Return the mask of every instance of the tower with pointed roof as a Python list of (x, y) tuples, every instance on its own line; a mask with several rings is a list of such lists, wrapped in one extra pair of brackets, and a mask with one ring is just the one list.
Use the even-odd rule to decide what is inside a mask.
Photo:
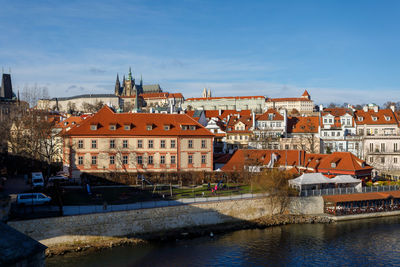
[(301, 98), (305, 98), (309, 100), (311, 100), (311, 96), (309, 94), (307, 90), (305, 90), (301, 97)]
[(115, 95), (120, 96), (121, 94), (121, 85), (119, 80), (119, 76), (117, 73), (117, 76), (115, 86)]

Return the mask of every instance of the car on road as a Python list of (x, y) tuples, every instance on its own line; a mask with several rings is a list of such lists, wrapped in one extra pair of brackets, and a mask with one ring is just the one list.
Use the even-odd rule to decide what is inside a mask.
[(57, 183), (61, 183), (59, 184), (65, 183), (69, 181), (68, 177), (61, 175), (55, 175), (57, 176), (53, 176), (49, 177), (49, 178), (47, 182), (47, 186), (53, 186)]
[(52, 198), (42, 193), (23, 193), (17, 195), (17, 200), (16, 198), (17, 205), (21, 206), (30, 205), (40, 205), (49, 204)]
[(40, 172), (32, 172), (32, 186), (33, 188), (44, 187), (44, 181), (43, 174)]

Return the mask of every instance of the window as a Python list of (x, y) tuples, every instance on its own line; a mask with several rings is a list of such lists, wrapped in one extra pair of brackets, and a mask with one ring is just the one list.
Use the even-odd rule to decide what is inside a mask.
[(92, 130), (97, 130), (97, 125), (91, 125), (90, 128)]
[(393, 160), (393, 162), (397, 164), (397, 157), (394, 157)]
[(111, 140), (110, 141), (110, 147), (111, 149), (115, 148), (115, 140), (113, 139)]
[(297, 145), (293, 145), (293, 149), (296, 150), (297, 150)]
[(116, 130), (116, 125), (114, 124), (110, 124), (109, 127), (110, 130)]
[(381, 157), (381, 163), (384, 164), (385, 162), (385, 158), (383, 157)]
[(175, 140), (171, 140), (170, 146), (172, 147), (170, 148), (175, 148), (176, 144)]
[(143, 158), (140, 154), (140, 156), (137, 156), (137, 163), (139, 164), (143, 164)]
[(160, 146), (161, 148), (165, 148), (166, 146), (166, 141), (165, 140), (161, 140), (160, 142)]
[(385, 152), (385, 143), (381, 143), (381, 152)]
[(137, 140), (137, 147), (139, 148), (143, 148), (143, 140)]
[(201, 146), (202, 148), (206, 148), (206, 140), (201, 140)]
[(374, 144), (372, 143), (369, 144), (370, 148), (369, 148), (372, 153), (374, 149)]
[(193, 148), (193, 140), (188, 140), (188, 148)]
[(128, 155), (123, 155), (122, 163), (125, 165), (128, 164)]
[(152, 130), (153, 126), (152, 128), (152, 125), (147, 125), (146, 128), (148, 131)]
[(124, 130), (130, 130), (131, 129), (131, 125), (129, 124), (125, 124), (124, 126)]
[(153, 148), (153, 140), (148, 140), (148, 148)]
[(373, 161), (373, 157), (370, 157), (369, 160), (371, 164)]
[(171, 164), (176, 164), (176, 157), (177, 156), (173, 155), (171, 157)]
[(91, 164), (93, 165), (97, 165), (97, 156), (92, 156), (91, 159)]
[(339, 143), (339, 150), (342, 151), (343, 149), (343, 143)]
[(188, 157), (188, 164), (193, 164), (193, 157), (194, 156), (190, 155)]
[(201, 162), (202, 164), (206, 164), (206, 155), (202, 155), (201, 158)]
[(83, 165), (83, 156), (78, 156), (78, 165)]
[(164, 125), (164, 130), (166, 130), (166, 131), (170, 129), (170, 125)]
[(83, 140), (78, 140), (78, 148), (81, 149), (83, 148)]
[(288, 150), (289, 149), (289, 145), (287, 144), (285, 144), (285, 150)]
[(115, 156), (114, 155), (110, 155), (109, 159), (109, 163), (110, 165), (114, 165), (115, 163)]
[(123, 140), (123, 148), (128, 148), (128, 140)]
[(396, 152), (398, 151), (398, 143), (394, 143), (394, 147), (393, 151)]
[(153, 165), (153, 156), (151, 155), (149, 156), (148, 157), (148, 164)]
[(91, 143), (91, 147), (92, 149), (96, 149), (97, 147), (97, 140), (92, 140)]
[(160, 158), (160, 164), (165, 164), (165, 155), (161, 155)]

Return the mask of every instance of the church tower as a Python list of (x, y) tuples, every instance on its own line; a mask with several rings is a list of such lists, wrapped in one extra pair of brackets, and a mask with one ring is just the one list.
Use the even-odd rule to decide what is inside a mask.
[(207, 90), (205, 87), (202, 94), (203, 99), (204, 98), (208, 97), (207, 96)]
[(119, 76), (117, 72), (117, 75), (115, 87), (115, 94), (116, 96), (120, 96), (121, 92), (120, 91), (121, 87), (119, 79)]

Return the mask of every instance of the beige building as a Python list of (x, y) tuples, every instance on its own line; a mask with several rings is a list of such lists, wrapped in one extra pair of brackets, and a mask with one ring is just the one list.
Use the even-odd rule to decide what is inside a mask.
[(265, 96), (236, 96), (234, 97), (210, 97), (194, 98), (190, 98), (186, 99), (182, 106), (183, 109), (204, 110), (251, 110), (257, 113), (261, 113), (264, 107), (265, 103)]
[(293, 98), (268, 98), (265, 103), (265, 110), (271, 109), (285, 109), (289, 112), (287, 113), (292, 113), (297, 110), (300, 114), (309, 114), (313, 112), (314, 107), (314, 103), (311, 99), (311, 97), (307, 91), (308, 90), (305, 90), (301, 97)]
[(81, 173), (94, 173), (126, 172), (130, 173), (145, 172), (209, 171), (213, 170), (212, 158), (213, 154), (213, 134), (191, 118), (185, 114), (115, 113), (106, 105), (100, 111), (84, 121), (79, 127), (74, 127), (65, 134), (64, 159), (64, 165), (68, 167), (72, 177), (79, 178)]

